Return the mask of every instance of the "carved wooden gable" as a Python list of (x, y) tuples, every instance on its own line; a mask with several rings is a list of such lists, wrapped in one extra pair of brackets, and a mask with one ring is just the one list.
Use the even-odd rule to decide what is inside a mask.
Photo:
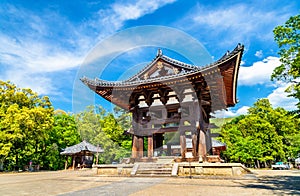
[(134, 80), (145, 80), (149, 79), (158, 78), (170, 75), (174, 75), (178, 74), (182, 72), (186, 72), (192, 70), (192, 68), (185, 67), (170, 63), (171, 62), (167, 62), (161, 59), (157, 59), (157, 61), (155, 61), (150, 64), (143, 70), (136, 75), (133, 79)]
[(177, 69), (176, 73), (178, 73), (178, 68), (175, 67), (169, 64), (162, 61), (158, 61), (155, 63), (144, 72), (140, 79), (145, 79), (161, 77), (169, 75), (175, 74), (174, 70)]

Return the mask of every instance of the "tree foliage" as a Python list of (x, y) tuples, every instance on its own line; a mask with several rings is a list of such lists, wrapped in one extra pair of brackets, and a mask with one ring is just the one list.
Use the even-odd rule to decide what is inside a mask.
[(98, 145), (105, 150), (100, 156), (100, 163), (110, 163), (113, 161), (118, 161), (123, 157), (130, 156), (131, 144), (131, 137), (123, 133), (130, 128), (131, 116), (120, 108), (115, 108), (115, 117), (112, 113), (108, 113), (102, 108), (89, 107), (87, 110), (75, 115), (68, 114), (61, 110), (54, 111), (51, 103), (48, 97), (40, 97), (30, 89), (23, 89), (17, 88), (13, 83), (0, 81), (0, 170), (5, 170), (22, 169), (31, 162), (35, 165), (40, 165), (40, 169), (55, 170), (64, 168), (65, 157), (60, 155), (60, 152), (67, 147), (80, 143), (82, 140), (86, 140), (95, 145)]
[(53, 109), (50, 101), (48, 97), (40, 97), (30, 89), (21, 89), (9, 82), (0, 81), (0, 101), (1, 105), (0, 110), (0, 150), (1, 170), (5, 161), (10, 162), (8, 165), (18, 168), (20, 167), (22, 163), (28, 162), (31, 160), (38, 162), (42, 160), (41, 151), (48, 137), (47, 132), (52, 129), (53, 123)]
[(286, 91), (290, 93), (290, 96), (294, 97), (299, 100), (297, 106), (300, 110), (300, 79), (299, 81), (300, 73), (300, 15), (296, 15), (289, 18), (284, 25), (278, 26), (273, 30), (275, 40), (280, 48), (279, 53), (280, 57), (281, 65), (275, 68), (271, 77), (273, 81), (273, 79), (280, 80), (285, 82), (292, 83), (291, 84)]
[(0, 101), (1, 105), (0, 110), (0, 170), (24, 169), (24, 165), (29, 165), (30, 160), (35, 165), (39, 165), (41, 169), (55, 170), (64, 168), (64, 157), (60, 156), (60, 151), (68, 146), (78, 143), (81, 140), (75, 122), (74, 117), (64, 112), (55, 113), (51, 103), (47, 96), (41, 97), (30, 89), (23, 89), (17, 88), (13, 83), (0, 81)]
[(71, 115), (64, 113), (59, 113), (54, 115), (54, 120), (53, 129), (52, 129), (48, 132), (49, 136), (46, 142), (45, 152), (47, 156), (46, 155), (43, 161), (44, 161), (45, 169), (56, 170), (65, 168), (64, 167), (65, 160), (64, 157), (60, 155), (60, 152), (67, 147), (70, 146), (77, 144), (81, 142), (80, 134), (78, 133), (76, 123), (73, 115)]
[(221, 140), (227, 144), (227, 149), (224, 153), (225, 158), (229, 161), (240, 162), (250, 165), (256, 164), (257, 168), (262, 163), (269, 165), (273, 161), (286, 160), (290, 157), (295, 157), (299, 151), (298, 141), (296, 138), (300, 135), (299, 126), (299, 119), (282, 108), (273, 109), (268, 99), (260, 99), (249, 109), (249, 113), (246, 115), (239, 116), (223, 126), (221, 133)]
[(124, 117), (123, 115), (119, 116), (120, 120), (114, 117), (113, 113), (107, 113), (103, 108), (99, 107), (88, 107), (86, 110), (76, 115), (76, 120), (78, 128), (82, 138), (86, 140), (95, 145), (98, 145), (105, 151), (99, 155), (99, 159), (100, 163), (110, 163), (114, 161), (118, 161), (122, 158), (130, 155), (130, 149), (128, 149), (128, 145), (131, 141), (130, 137), (124, 135), (124, 129), (120, 123)]

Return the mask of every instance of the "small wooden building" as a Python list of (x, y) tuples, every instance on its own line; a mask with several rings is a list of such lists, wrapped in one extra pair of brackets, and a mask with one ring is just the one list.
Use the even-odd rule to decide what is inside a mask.
[(74, 170), (76, 168), (91, 168), (94, 162), (95, 155), (99, 154), (97, 153), (102, 153), (103, 151), (104, 150), (99, 147), (97, 147), (84, 140), (80, 143), (66, 148), (63, 152), (59, 153), (62, 155), (66, 155), (65, 169), (69, 168), (68, 167), (68, 157), (72, 157), (72, 164), (71, 168)]
[[(132, 113), (132, 156), (135, 160), (146, 159), (151, 160), (155, 154), (155, 150), (163, 148), (164, 140), (164, 134), (170, 132), (180, 132), (180, 137), (179, 141), (181, 148), (180, 152), (182, 161), (186, 161), (186, 156), (192, 154), (193, 160), (206, 161), (206, 154), (212, 154), (212, 144), (209, 126), (209, 120), (213, 112), (231, 107), (237, 103), (236, 92), (238, 73), (244, 47), (240, 44), (231, 52), (226, 52), (225, 55), (215, 62), (201, 67), (184, 63), (163, 55), (162, 51), (158, 50), (156, 57), (147, 66), (127, 80), (111, 82), (98, 79), (89, 79), (85, 77), (81, 78), (82, 82), (103, 98)], [(187, 147), (187, 140), (189, 137), (192, 141), (192, 145)], [(145, 140), (147, 140), (147, 146), (145, 146)], [(145, 154), (144, 146), (147, 150)]]

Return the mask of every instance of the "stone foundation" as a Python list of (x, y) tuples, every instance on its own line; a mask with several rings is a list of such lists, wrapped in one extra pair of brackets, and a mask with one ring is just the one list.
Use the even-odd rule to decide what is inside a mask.
[(230, 176), (239, 176), (247, 173), (251, 173), (251, 171), (239, 163), (201, 163), (193, 162), (191, 163), (179, 163), (178, 168), (178, 173), (177, 171), (178, 176), (191, 176), (209, 175)]
[[(172, 177), (183, 176), (206, 176), (210, 175), (215, 176), (241, 176), (248, 173), (251, 173), (251, 171), (240, 163), (211, 163), (185, 162), (180, 163), (172, 163)], [(150, 163), (140, 163), (133, 164), (128, 164), (106, 165), (95, 165), (94, 168), (97, 168), (97, 174), (107, 176), (136, 176), (137, 171), (141, 164), (152, 164)]]
[(130, 176), (130, 174), (134, 165), (133, 164), (127, 165), (128, 164), (124, 165), (123, 164), (121, 165), (95, 165), (94, 167), (98, 168), (97, 169), (97, 175), (114, 176)]

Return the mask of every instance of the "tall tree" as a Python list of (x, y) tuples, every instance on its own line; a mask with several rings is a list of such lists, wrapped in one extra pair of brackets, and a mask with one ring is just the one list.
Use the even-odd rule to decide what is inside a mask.
[(48, 132), (49, 136), (45, 143), (46, 143), (44, 150), (44, 157), (43, 161), (46, 168), (52, 170), (63, 169), (65, 160), (63, 156), (60, 155), (60, 152), (67, 147), (70, 146), (80, 143), (81, 140), (80, 135), (77, 130), (77, 127), (75, 121), (74, 116), (71, 115), (64, 112), (59, 112), (55, 111), (53, 129)]
[(17, 88), (13, 83), (0, 81), (0, 140), (0, 163), (2, 163), (2, 167), (5, 160), (10, 161), (10, 166), (14, 165), (18, 169), (21, 165), (28, 164), (29, 160), (33, 160), (37, 162), (41, 161), (41, 149), (48, 136), (48, 131), (52, 129), (53, 121), (53, 108), (48, 97), (40, 97), (30, 89), (23, 89)]
[(249, 109), (249, 113), (246, 115), (240, 116), (234, 119), (223, 127), (221, 133), (222, 137), (221, 139), (226, 143), (228, 148), (224, 153), (228, 161), (237, 161), (251, 165), (255, 164), (258, 168), (261, 163), (268, 164), (275, 160), (286, 160), (290, 157), (295, 157), (299, 149), (296, 139), (300, 133), (299, 128), (299, 120), (296, 116), (281, 108), (273, 109), (268, 99), (260, 99)]
[(128, 130), (129, 132), (132, 126), (132, 114), (129, 112), (117, 106), (115, 107), (114, 108), (114, 117), (119, 125), (122, 129), (122, 135), (120, 135), (120, 139), (121, 139), (119, 142), (121, 146), (125, 149), (129, 151), (131, 151), (132, 142), (131, 135), (128, 134)]
[(281, 65), (275, 68), (271, 77), (272, 80), (277, 79), (275, 80), (280, 80), (292, 84), (285, 90), (290, 93), (290, 96), (294, 97), (299, 100), (297, 104), (299, 114), (300, 112), (300, 54), (300, 13), (299, 15), (293, 16), (288, 19), (285, 24), (277, 27), (273, 30), (275, 40), (280, 48), (279, 53), (280, 57)]
[(126, 138), (123, 134), (124, 130), (112, 113), (107, 113), (104, 109), (100, 107), (96, 108), (90, 106), (84, 111), (76, 115), (76, 119), (78, 130), (80, 133), (82, 138), (90, 142), (95, 145), (99, 145), (105, 151), (99, 155), (99, 159), (100, 163), (110, 163), (114, 161), (118, 161), (120, 159), (129, 155), (128, 151), (122, 146), (122, 142), (126, 140)]

